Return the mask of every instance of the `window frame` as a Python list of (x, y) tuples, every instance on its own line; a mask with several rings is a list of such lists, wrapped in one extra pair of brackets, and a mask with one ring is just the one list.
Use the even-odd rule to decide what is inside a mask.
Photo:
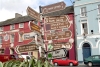
[[(17, 41), (22, 42), (23, 42), (23, 37), (22, 39), (23, 34), (21, 33), (19, 33), (19, 40)], [(22, 36), (21, 37), (21, 35), (22, 35)]]
[[(86, 12), (87, 12), (86, 7), (81, 7), (80, 10), (80, 15), (81, 17), (85, 17), (87, 16), (87, 13), (83, 13)], [(83, 10), (85, 11), (82, 11), (82, 8), (86, 8), (84, 9)], [(83, 16), (82, 16), (82, 12), (83, 14)]]
[[(10, 30), (14, 30), (15, 29), (15, 25), (13, 24), (11, 25), (10, 26)], [(14, 29), (13, 27), (14, 25)]]
[(3, 36), (0, 36), (0, 44), (2, 44), (3, 40)]
[[(14, 43), (15, 36), (13, 35), (15, 34), (12, 34), (10, 36), (10, 43)], [(12, 35), (14, 36), (13, 41), (12, 40)]]
[(98, 14), (100, 14), (100, 7), (99, 9), (100, 5), (99, 3), (97, 7), (98, 9)]
[[(24, 25), (24, 23), (19, 23), (19, 28), (24, 28)], [(23, 24), (22, 26), (21, 24), (22, 24)]]
[(3, 27), (0, 27), (0, 31), (3, 31)]
[[(87, 22), (81, 22), (81, 34), (83, 35), (85, 33), (85, 34), (89, 34), (89, 30), (88, 27), (89, 29), (88, 24)], [(84, 28), (83, 30), (82, 24), (85, 24), (83, 23), (87, 23), (87, 33), (84, 32)]]
[(99, 30), (99, 34), (100, 32), (100, 18), (98, 18)]

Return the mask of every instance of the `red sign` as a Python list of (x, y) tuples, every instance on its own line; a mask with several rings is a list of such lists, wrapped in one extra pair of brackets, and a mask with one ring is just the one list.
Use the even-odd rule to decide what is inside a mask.
[(64, 2), (60, 2), (46, 6), (42, 7), (42, 13), (45, 14), (57, 11), (65, 9), (66, 5)]

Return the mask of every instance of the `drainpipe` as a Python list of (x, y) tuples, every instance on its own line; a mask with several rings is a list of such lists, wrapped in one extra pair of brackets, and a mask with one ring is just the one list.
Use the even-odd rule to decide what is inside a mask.
[(77, 36), (76, 32), (77, 34), (76, 27), (76, 17), (77, 16), (73, 15), (74, 21), (73, 19), (74, 25), (74, 30), (75, 28), (74, 34), (75, 32), (75, 38), (74, 36), (75, 40), (75, 47), (76, 59), (78, 62), (78, 57), (77, 46)]

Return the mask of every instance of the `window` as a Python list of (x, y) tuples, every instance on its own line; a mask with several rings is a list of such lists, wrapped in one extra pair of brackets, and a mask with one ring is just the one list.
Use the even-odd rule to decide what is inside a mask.
[(99, 34), (100, 32), (100, 18), (98, 18), (99, 30)]
[(92, 58), (96, 59), (100, 59), (99, 56), (95, 56)]
[(4, 54), (5, 49), (4, 51), (4, 49), (0, 49), (0, 54)]
[(81, 16), (83, 17), (87, 16), (86, 13), (86, 7), (82, 7), (81, 10)]
[(100, 3), (98, 6), (98, 12), (100, 15)]
[(2, 44), (3, 37), (1, 35), (0, 38), (0, 44)]
[(82, 35), (83, 33), (88, 34), (88, 32), (87, 23), (82, 23)]
[(14, 34), (11, 34), (11, 37), (10, 42), (13, 43), (14, 41)]
[(14, 24), (13, 26), (12, 24), (10, 27), (11, 30), (14, 30), (15, 28)]
[(19, 42), (22, 42), (23, 40), (22, 35), (24, 34), (20, 33), (19, 34)]
[(3, 27), (0, 27), (0, 31), (3, 31)]
[(24, 23), (20, 23), (19, 26), (19, 28), (23, 28), (24, 27)]

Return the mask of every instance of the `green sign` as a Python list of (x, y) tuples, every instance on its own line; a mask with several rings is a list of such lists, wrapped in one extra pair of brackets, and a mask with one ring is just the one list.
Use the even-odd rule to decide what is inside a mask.
[(53, 47), (50, 43), (48, 46), (48, 49), (53, 49)]

